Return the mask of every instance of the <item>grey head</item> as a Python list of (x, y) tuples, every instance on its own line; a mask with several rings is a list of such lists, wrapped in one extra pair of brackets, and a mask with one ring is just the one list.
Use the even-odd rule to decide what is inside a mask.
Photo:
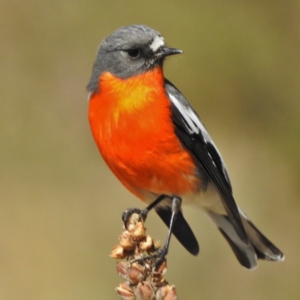
[(164, 39), (159, 32), (145, 25), (133, 25), (120, 28), (103, 40), (99, 47), (95, 63), (94, 64), (91, 78), (87, 88), (90, 93), (98, 90), (99, 77), (104, 72), (109, 72), (119, 78), (126, 79), (132, 76), (140, 74), (152, 69), (158, 66), (162, 66), (165, 57), (170, 55), (183, 53), (181, 50), (166, 47), (164, 43)]

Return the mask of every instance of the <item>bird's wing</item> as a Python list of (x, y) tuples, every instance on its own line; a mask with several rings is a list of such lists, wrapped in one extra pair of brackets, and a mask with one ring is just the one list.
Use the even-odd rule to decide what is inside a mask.
[(215, 185), (216, 186), (225, 209), (238, 235), (246, 243), (250, 243), (242, 223), (240, 215), (232, 194), (232, 189), (228, 173), (224, 162), (219, 152), (213, 142), (205, 127), (196, 113), (185, 98), (175, 86), (166, 79), (165, 82), (165, 88), (168, 96), (171, 102), (172, 115), (172, 119), (175, 126), (175, 133), (185, 148), (191, 153), (195, 160), (195, 162), (206, 174)]

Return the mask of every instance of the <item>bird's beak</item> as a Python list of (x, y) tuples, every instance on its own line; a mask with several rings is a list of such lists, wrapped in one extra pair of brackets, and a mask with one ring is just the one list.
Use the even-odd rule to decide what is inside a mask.
[(183, 51), (178, 49), (166, 47), (167, 46), (162, 46), (164, 47), (160, 47), (154, 54), (156, 58), (161, 58), (172, 55), (178, 54), (182, 54), (183, 52)]

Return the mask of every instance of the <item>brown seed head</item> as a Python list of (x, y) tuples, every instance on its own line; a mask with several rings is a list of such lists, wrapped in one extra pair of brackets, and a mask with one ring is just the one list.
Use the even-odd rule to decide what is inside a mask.
[(119, 262), (118, 261), (116, 268), (119, 275), (120, 276), (124, 278), (126, 276), (127, 272), (127, 267), (128, 263), (123, 261)]
[(133, 263), (133, 264), (128, 263), (127, 276), (127, 280), (132, 284), (136, 284), (142, 281), (146, 276), (146, 272), (144, 267), (137, 263)]
[(122, 300), (136, 300), (136, 298), (133, 291), (127, 282), (123, 282), (125, 283), (121, 283), (116, 289), (117, 294), (121, 297)]
[(160, 265), (158, 269), (157, 268), (157, 272), (161, 274), (162, 275), (164, 275), (166, 273), (167, 269), (167, 264), (165, 259)]
[(173, 286), (165, 285), (157, 290), (156, 296), (156, 300), (177, 300), (177, 296), (174, 284)]
[(115, 259), (123, 259), (127, 257), (127, 254), (123, 247), (119, 246), (121, 245), (116, 245), (112, 250), (110, 256), (111, 257)]
[(125, 230), (126, 231), (123, 231), (119, 237), (119, 240), (120, 246), (127, 250), (132, 250), (135, 246), (135, 244), (132, 239), (132, 235), (129, 231)]
[(144, 282), (140, 282), (137, 286), (135, 290), (135, 295), (137, 300), (155, 300), (155, 295), (153, 287), (147, 282), (145, 280)]
[(148, 234), (145, 239), (146, 240), (141, 241), (139, 245), (140, 250), (143, 251), (150, 251), (153, 247), (153, 241), (152, 239)]
[(140, 218), (139, 214), (135, 213), (133, 213), (127, 221), (127, 223), (125, 225), (128, 231), (132, 231), (136, 224), (139, 222)]
[(145, 268), (137, 263), (132, 263), (132, 264), (128, 262), (119, 262), (117, 265), (117, 271), (120, 276), (131, 284), (136, 284), (142, 281), (143, 281), (146, 276), (146, 272)]
[(130, 232), (132, 234), (132, 238), (135, 239), (140, 239), (144, 238), (146, 229), (144, 226), (145, 225), (141, 222), (138, 222), (133, 228)]

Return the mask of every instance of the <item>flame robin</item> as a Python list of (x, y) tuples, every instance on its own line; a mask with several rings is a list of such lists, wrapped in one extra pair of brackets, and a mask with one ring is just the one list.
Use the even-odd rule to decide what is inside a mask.
[(124, 186), (137, 197), (149, 205), (148, 210), (153, 207), (161, 218), (170, 228), (163, 255), (166, 255), (171, 233), (175, 235), (181, 244), (193, 255), (198, 255), (199, 245), (191, 229), (182, 214), (181, 203), (192, 204), (202, 209), (216, 225), (229, 244), (241, 264), (250, 269), (256, 267), (258, 258), (274, 261), (284, 260), (284, 254), (268, 240), (250, 221), (236, 204), (233, 196), (231, 182), (224, 162), (212, 139), (197, 114), (182, 94), (171, 82), (164, 78), (163, 69), (164, 60), (168, 56), (182, 53), (181, 50), (167, 47), (160, 33), (144, 25), (133, 25), (120, 28), (102, 41), (94, 65), (91, 78), (87, 88), (89, 93), (89, 120), (93, 136), (100, 152), (107, 165)]

